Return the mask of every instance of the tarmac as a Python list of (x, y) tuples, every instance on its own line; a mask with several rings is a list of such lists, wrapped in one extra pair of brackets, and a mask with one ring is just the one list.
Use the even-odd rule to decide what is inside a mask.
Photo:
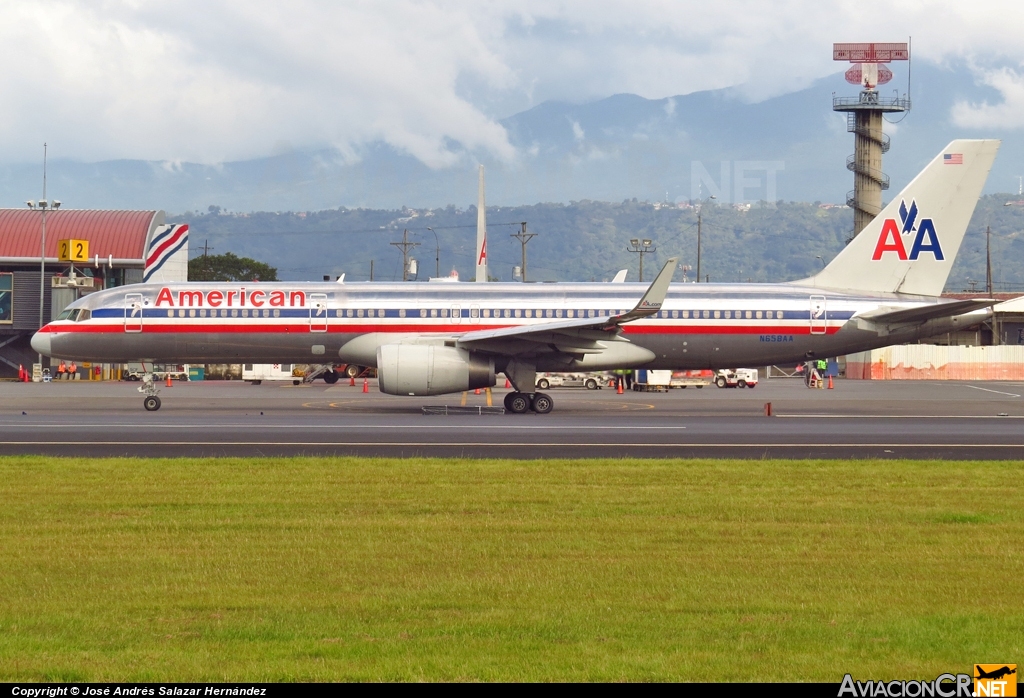
[[(168, 457), (334, 455), (407, 457), (542, 458), (911, 458), (1024, 460), (1024, 382), (900, 381), (836, 380), (834, 390), (808, 390), (800, 379), (761, 380), (756, 389), (687, 388), (658, 393), (553, 388), (547, 391), (556, 404), (552, 414), (424, 415), (423, 406), (460, 405), (463, 396), (399, 397), (380, 394), (373, 379), (364, 395), (361, 384), (307, 385), (206, 381), (161, 386), (162, 409), (146, 413), (135, 382), (0, 383), (0, 455), (111, 456)], [(466, 406), (486, 406), (486, 395), (466, 394)], [(501, 407), (505, 389), (493, 390), (493, 405)], [(765, 416), (765, 403), (771, 403), (772, 417)]]

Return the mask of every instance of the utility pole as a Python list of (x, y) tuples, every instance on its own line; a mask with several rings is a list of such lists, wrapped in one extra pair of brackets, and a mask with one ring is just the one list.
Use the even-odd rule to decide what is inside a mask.
[[(992, 271), (990, 247), (990, 226), (986, 227), (986, 292), (990, 299), (993, 293)], [(999, 335), (998, 324), (994, 310), (994, 306), (989, 306), (993, 313), (991, 325), (993, 345), (999, 345)]]
[(652, 247), (652, 240), (648, 239), (630, 239), (631, 247), (625, 248), (629, 252), (639, 253), (640, 257), (639, 270), (639, 281), (643, 282), (643, 255), (658, 251), (656, 247)]
[(391, 242), (390, 245), (395, 246), (401, 250), (403, 257), (403, 282), (408, 280), (408, 258), (409, 250), (420, 245), (420, 243), (408, 241), (408, 231), (406, 228), (403, 233), (403, 240), (400, 242)]
[(370, 264), (370, 275), (369, 280), (372, 282), (374, 279), (374, 260), (371, 259)]
[[(204, 240), (203, 253), (203, 268), (204, 276), (209, 276), (209, 269), (207, 257), (208, 255), (208, 251), (215, 248), (210, 247), (208, 244), (208, 239)], [(207, 278), (206, 280), (211, 280)]]
[(986, 254), (987, 258), (986, 277), (986, 291), (990, 298), (993, 292), (992, 273), (990, 246), (990, 226), (987, 226), (986, 231)]
[(532, 233), (527, 233), (527, 222), (521, 222), (521, 231), (510, 235), (512, 237), (517, 239), (521, 242), (522, 252), (522, 280), (524, 284), (527, 280), (527, 275), (526, 266), (527, 262), (526, 247), (527, 243), (538, 234)]
[[(701, 273), (701, 246), (702, 218), (702, 210), (703, 200), (699, 200), (697, 207), (698, 218), (697, 225), (697, 258), (696, 281), (700, 283)], [(712, 195), (707, 199), (716, 199), (716, 195)]]

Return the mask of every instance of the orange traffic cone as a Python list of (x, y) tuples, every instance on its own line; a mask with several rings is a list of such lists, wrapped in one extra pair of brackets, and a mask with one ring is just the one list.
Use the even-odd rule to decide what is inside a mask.
[(833, 389), (833, 376), (830, 374), (828, 377), (828, 389)]
[(368, 379), (364, 378), (363, 386), (362, 387), (362, 391), (363, 393), (367, 393), (369, 392), (368, 383)]
[(475, 395), (480, 395), (481, 393), (479, 388), (476, 388), (474, 392)]
[(773, 403), (769, 402), (765, 404), (764, 409), (764, 413), (766, 417), (773, 417), (772, 404)]
[(24, 382), (24, 370), (23, 365), (19, 365), (18, 381), (20, 382)]
[(356, 385), (355, 382), (355, 376), (353, 375), (351, 376), (350, 377), (350, 386), (353, 387)]
[(173, 387), (171, 375), (167, 374), (166, 382), (166, 386), (169, 387)]
[(617, 394), (621, 395), (624, 394), (623, 386), (623, 382), (621, 381), (617, 381)]
[(506, 389), (512, 387), (510, 382), (508, 378), (506, 376), (505, 387)]

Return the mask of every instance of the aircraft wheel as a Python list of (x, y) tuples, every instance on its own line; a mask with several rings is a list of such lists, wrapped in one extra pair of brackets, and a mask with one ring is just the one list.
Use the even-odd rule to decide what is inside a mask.
[(350, 378), (354, 378), (359, 376), (363, 371), (363, 367), (357, 365), (351, 364), (347, 364), (345, 371), (345, 376)]
[(507, 411), (511, 411), (510, 401), (516, 393), (514, 392), (510, 392), (505, 395), (503, 401), (504, 407)]
[(506, 403), (506, 407), (512, 414), (523, 414), (531, 409), (531, 403), (530, 396), (519, 392), (509, 393)]
[(547, 414), (551, 412), (553, 408), (553, 400), (547, 394), (541, 393), (535, 393), (531, 402), (531, 409), (538, 414)]
[(149, 396), (144, 399), (144, 408), (148, 411), (155, 411), (159, 409), (161, 405), (161, 401), (159, 397), (155, 396)]
[(330, 384), (334, 384), (338, 382), (339, 378), (339, 373), (333, 370), (329, 370), (324, 373), (323, 376), (325, 383)]

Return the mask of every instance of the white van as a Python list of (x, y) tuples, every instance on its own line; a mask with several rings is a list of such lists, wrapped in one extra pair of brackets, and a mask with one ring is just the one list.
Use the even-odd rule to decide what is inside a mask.
[(293, 364), (244, 364), (242, 372), (242, 380), (250, 381), (255, 385), (259, 385), (263, 380), (272, 381), (291, 381), (295, 385), (299, 385), (302, 381), (302, 375), (295, 376)]

